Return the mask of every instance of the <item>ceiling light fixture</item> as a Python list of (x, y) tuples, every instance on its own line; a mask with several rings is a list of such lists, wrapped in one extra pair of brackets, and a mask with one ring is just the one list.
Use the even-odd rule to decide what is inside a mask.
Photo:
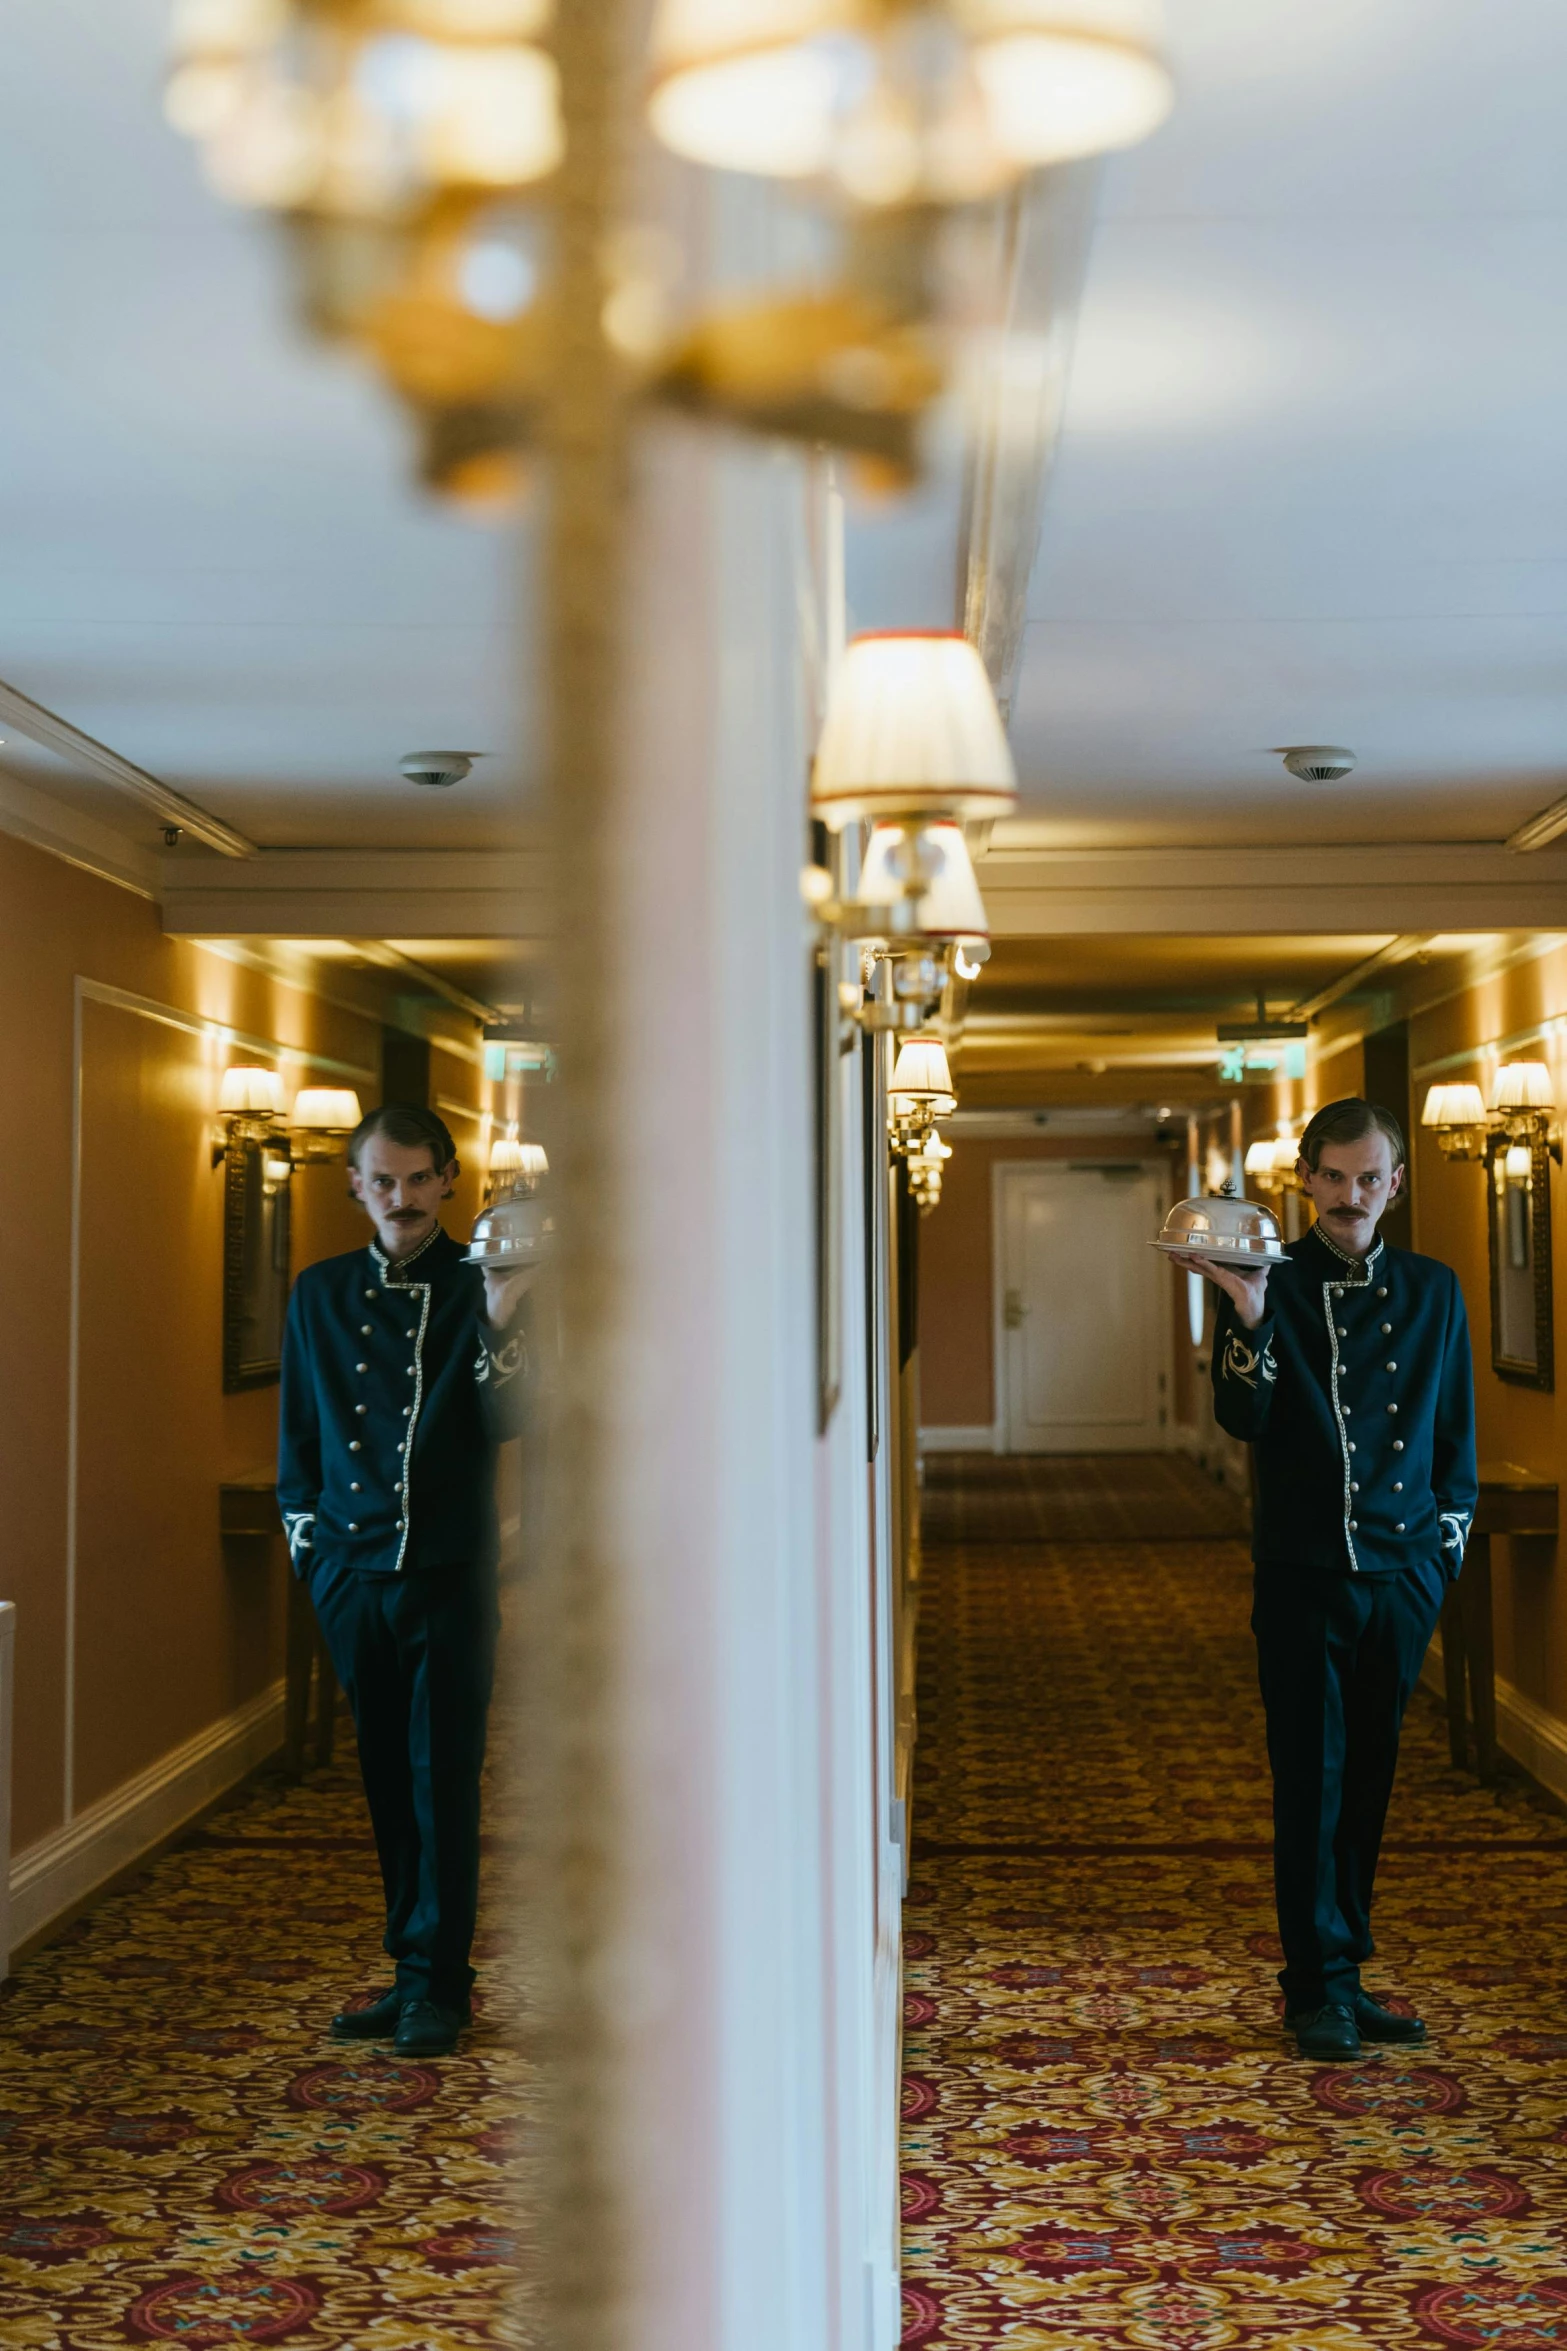
[(872, 0), (660, 0), (652, 35), (649, 117), (656, 135), (676, 153), (714, 168), (824, 183), (850, 204), (871, 207), (963, 204), (992, 197), (1030, 170), (1132, 144), (1158, 126), (1173, 101), (1170, 78), (1159, 53), (1161, 0)]

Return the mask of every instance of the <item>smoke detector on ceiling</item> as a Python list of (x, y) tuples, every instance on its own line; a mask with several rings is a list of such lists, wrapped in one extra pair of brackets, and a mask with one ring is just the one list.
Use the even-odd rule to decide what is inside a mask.
[(1354, 771), (1357, 764), (1356, 755), (1346, 747), (1317, 745), (1284, 747), (1282, 751), (1283, 762), (1287, 770), (1300, 779), (1318, 783), (1338, 780)]
[(444, 788), (452, 786), (466, 778), (471, 771), (475, 755), (454, 751), (435, 750), (410, 754), (399, 762), (400, 774), (416, 785), (428, 788)]

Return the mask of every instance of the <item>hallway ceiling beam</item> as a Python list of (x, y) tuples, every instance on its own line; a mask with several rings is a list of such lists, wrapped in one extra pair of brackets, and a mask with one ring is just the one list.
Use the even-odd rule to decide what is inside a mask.
[(978, 864), (979, 877), (994, 937), (1130, 932), (1187, 934), (1426, 933), (1567, 927), (1567, 852), (1539, 852), (1524, 865), (1499, 845), (1455, 844), (1221, 848), (1056, 849), (998, 839)]
[(165, 933), (193, 937), (267, 936), (306, 939), (471, 938), (546, 938), (554, 927), (552, 863), (542, 853), (526, 851), (333, 851), (262, 851), (242, 865), (222, 866), (176, 857), (162, 859), (159, 891)]
[(1436, 932), (1414, 932), (1395, 937), (1379, 950), (1359, 961), (1322, 989), (1292, 1006), (1284, 1016), (1289, 1021), (1310, 1022), (1372, 977), (1411, 959), (1428, 947)]

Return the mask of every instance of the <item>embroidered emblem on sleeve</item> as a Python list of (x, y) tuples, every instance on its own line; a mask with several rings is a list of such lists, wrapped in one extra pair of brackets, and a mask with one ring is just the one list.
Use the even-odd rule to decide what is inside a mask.
[(303, 1557), (313, 1552), (314, 1544), (313, 1534), (316, 1517), (314, 1512), (285, 1512), (283, 1516), (284, 1528), (292, 1562), (297, 1565)]
[(1223, 1377), (1236, 1379), (1255, 1389), (1260, 1379), (1265, 1385), (1276, 1381), (1277, 1371), (1270, 1339), (1260, 1351), (1247, 1345), (1241, 1333), (1232, 1329), (1228, 1337), (1221, 1366)]
[(1443, 1550), (1450, 1554), (1456, 1564), (1463, 1561), (1473, 1514), (1460, 1511), (1442, 1511), (1438, 1513), (1442, 1534), (1441, 1538)]

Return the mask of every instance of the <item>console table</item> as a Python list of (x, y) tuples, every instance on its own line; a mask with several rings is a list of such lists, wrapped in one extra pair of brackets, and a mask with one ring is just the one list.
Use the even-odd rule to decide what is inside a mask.
[[(319, 1766), (330, 1763), (333, 1754), (337, 1685), (326, 1644), (305, 1587), (290, 1569), (287, 1578), (284, 1759), (286, 1768), (297, 1774), (305, 1769), (312, 1673), (315, 1667), (316, 1699), (314, 1759)], [(219, 1491), (219, 1524), (226, 1551), (232, 1544), (245, 1549), (264, 1541), (268, 1549), (282, 1531), (272, 1469), (260, 1469), (221, 1483)]]
[(1558, 1484), (1508, 1462), (1482, 1462), (1479, 1467), (1479, 1498), (1461, 1576), (1445, 1595), (1441, 1618), (1445, 1689), (1451, 1757), (1456, 1767), (1469, 1768), (1469, 1750), (1465, 1684), (1466, 1665), (1474, 1720), (1477, 1769), (1483, 1778), (1494, 1774), (1497, 1764), (1494, 1646), (1492, 1607), (1491, 1539), (1494, 1534), (1554, 1536), (1558, 1529)]

